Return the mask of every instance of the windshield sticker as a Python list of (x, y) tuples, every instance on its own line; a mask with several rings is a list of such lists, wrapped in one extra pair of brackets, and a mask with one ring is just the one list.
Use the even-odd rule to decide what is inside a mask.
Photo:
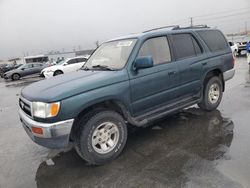
[(126, 47), (130, 46), (132, 46), (130, 45), (134, 42), (132, 41), (120, 41), (117, 45), (117, 47), (121, 47), (128, 46)]

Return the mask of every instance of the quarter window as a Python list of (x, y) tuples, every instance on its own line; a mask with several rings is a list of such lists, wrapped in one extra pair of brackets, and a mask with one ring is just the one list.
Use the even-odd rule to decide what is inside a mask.
[(156, 38), (148, 39), (142, 46), (139, 52), (138, 57), (148, 56), (152, 56), (154, 63), (155, 64), (159, 64), (169, 62), (171, 61), (171, 57), (169, 45), (166, 37), (158, 37)]
[(198, 33), (204, 41), (210, 50), (210, 51), (215, 52), (216, 52), (228, 49), (229, 47), (227, 42), (225, 38), (221, 32), (216, 30), (206, 30), (202, 31), (197, 31)]
[(88, 60), (85, 58), (77, 58), (77, 62), (86, 62)]

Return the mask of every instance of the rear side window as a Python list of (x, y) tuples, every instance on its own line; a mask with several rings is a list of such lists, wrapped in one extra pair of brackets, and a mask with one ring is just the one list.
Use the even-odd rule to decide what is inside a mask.
[(173, 35), (172, 36), (173, 44), (175, 48), (176, 54), (176, 59), (182, 59), (195, 56), (202, 53), (202, 51), (199, 45), (196, 40), (191, 36), (193, 35), (187, 34), (175, 34)]
[(198, 33), (204, 41), (210, 50), (212, 52), (216, 52), (228, 49), (228, 44), (225, 38), (221, 32), (214, 30), (209, 30), (205, 31), (198, 31)]
[(86, 62), (87, 59), (85, 58), (77, 58), (77, 62)]
[(155, 65), (164, 63), (169, 62), (171, 61), (171, 57), (170, 50), (167, 38), (165, 37), (158, 37), (156, 38), (148, 39), (142, 46), (139, 52), (138, 57), (147, 56), (152, 56)]
[(77, 63), (77, 60), (76, 59), (72, 59), (68, 61), (67, 64), (73, 64)]

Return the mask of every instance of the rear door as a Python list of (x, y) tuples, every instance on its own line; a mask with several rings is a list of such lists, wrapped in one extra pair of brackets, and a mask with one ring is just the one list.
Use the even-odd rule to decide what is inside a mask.
[(175, 34), (171, 35), (171, 43), (174, 49), (174, 57), (176, 61), (176, 64), (178, 64), (180, 76), (180, 93), (179, 93), (181, 98), (187, 98), (192, 97), (199, 94), (199, 93), (201, 89), (201, 78), (203, 62), (201, 61), (205, 58), (205, 54), (203, 54), (203, 51), (201, 45), (195, 37), (190, 33), (182, 33), (178, 34)]
[(172, 61), (171, 54), (169, 44), (166, 35), (161, 37), (151, 38), (145, 41), (142, 45), (137, 56), (137, 57), (146, 56), (153, 56), (154, 66), (150, 68), (142, 69), (130, 73), (130, 87), (131, 94), (132, 108), (134, 116), (141, 115), (145, 113), (171, 103), (176, 100), (176, 96), (178, 92), (179, 75), (177, 65)]
[(22, 75), (20, 76), (25, 76), (33, 74), (33, 64), (31, 63), (26, 64), (25, 66), (20, 73)]
[(79, 58), (75, 59), (77, 60), (76, 66), (76, 70), (78, 70), (86, 63), (87, 59), (85, 58)]
[(67, 65), (65, 66), (63, 71), (64, 73), (73, 72), (77, 70), (78, 70), (78, 63), (77, 59), (71, 59), (67, 61)]
[(34, 65), (34, 71), (33, 69), (34, 74), (40, 73), (43, 68), (44, 67), (42, 63), (37, 63), (35, 64)]

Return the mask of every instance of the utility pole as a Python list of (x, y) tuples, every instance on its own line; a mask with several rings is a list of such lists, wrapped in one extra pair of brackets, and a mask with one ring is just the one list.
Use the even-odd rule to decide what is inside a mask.
[(248, 34), (247, 21), (245, 21), (245, 34), (247, 35)]
[(193, 17), (190, 17), (190, 26), (193, 27)]

